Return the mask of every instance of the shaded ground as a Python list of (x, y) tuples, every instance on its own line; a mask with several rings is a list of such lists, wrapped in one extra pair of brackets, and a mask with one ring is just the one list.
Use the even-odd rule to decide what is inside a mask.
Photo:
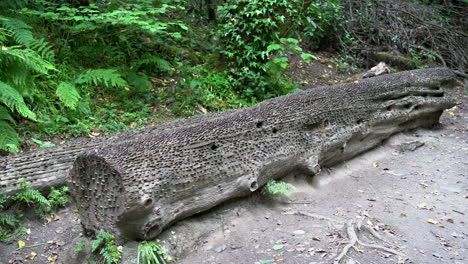
[[(300, 175), (291, 175), (285, 180), (294, 184), (297, 188), (289, 198), (269, 197), (257, 194), (245, 199), (236, 200), (180, 222), (163, 233), (159, 238), (172, 256), (176, 257), (174, 263), (190, 264), (195, 263), (263, 263), (331, 263), (342, 251), (349, 239), (345, 224), (351, 220), (354, 228), (360, 221), (363, 227), (355, 232), (364, 243), (382, 246), (400, 252), (406, 256), (396, 256), (388, 252), (360, 245), (351, 248), (341, 263), (468, 263), (468, 257), (468, 165), (468, 112), (466, 91), (459, 90), (464, 95), (462, 104), (444, 113), (441, 120), (442, 128), (431, 130), (418, 130), (396, 135), (383, 145), (365, 154), (331, 169), (324, 169), (321, 174), (307, 179)], [(78, 215), (71, 206), (58, 212), (56, 220), (40, 222), (29, 216), (25, 225), (32, 232), (23, 240), (27, 247), (17, 250), (17, 241), (9, 245), (0, 244), (0, 263), (70, 263), (77, 255), (75, 251), (81, 231)], [(124, 244), (124, 263), (136, 263), (135, 243)], [(400, 149), (407, 143), (417, 141), (425, 144), (412, 151)], [(32, 252), (38, 254), (31, 260), (26, 257)]]

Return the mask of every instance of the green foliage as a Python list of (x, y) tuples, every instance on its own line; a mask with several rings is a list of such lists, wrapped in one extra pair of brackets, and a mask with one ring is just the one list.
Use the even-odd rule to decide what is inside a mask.
[(162, 248), (159, 244), (159, 240), (155, 241), (143, 241), (138, 244), (137, 264), (166, 264), (166, 259), (170, 259), (170, 258), (167, 254), (166, 250)]
[(31, 188), (30, 183), (25, 180), (19, 180), (17, 184), (21, 191), (15, 196), (14, 200), (23, 203), (27, 204), (27, 205), (35, 208), (35, 211), (38, 217), (42, 219), (46, 216), (44, 215), (51, 210), (51, 205), (47, 198), (42, 195), (39, 191)]
[(48, 196), (48, 200), (52, 211), (55, 211), (57, 208), (66, 206), (70, 201), (69, 197), (68, 188), (67, 186), (64, 186), (56, 190), (53, 186)]
[[(25, 180), (19, 180), (17, 184), (22, 190), (14, 196), (8, 196), (4, 192), (0, 198), (0, 242), (8, 243), (26, 234), (26, 229), (21, 224), (21, 218), (22, 216), (16, 209), (18, 205), (25, 204), (33, 208), (38, 216), (42, 219), (44, 218), (46, 213), (49, 213), (55, 210), (59, 207), (64, 206), (69, 202), (68, 193), (68, 189), (66, 186), (58, 189), (52, 188), (47, 200), (38, 190), (32, 189), (30, 183)], [(20, 202), (15, 204), (14, 202)]]
[(293, 38), (283, 38), (282, 36), (287, 33), (287, 19), (296, 14), (296, 1), (280, 0), (241, 0), (239, 1), (227, 1), (220, 9), (220, 32), (223, 48), (221, 52), (227, 59), (228, 68), (233, 81), (233, 86), (242, 93), (242, 97), (249, 98), (254, 97), (261, 100), (293, 91), (292, 87), (282, 74), (288, 63), (288, 58), (282, 55), (287, 51), (302, 52), (297, 40)]
[(14, 120), (7, 109), (0, 105), (0, 149), (13, 152), (17, 152), (19, 151), (18, 147), (19, 143), (19, 137), (15, 130), (10, 124), (16, 124)]
[(127, 83), (115, 69), (91, 69), (93, 70), (88, 70), (83, 73), (76, 79), (75, 83), (80, 84), (85, 84), (98, 86), (100, 85), (106, 88), (121, 87), (127, 86)]
[(185, 76), (179, 83), (178, 88), (173, 95), (176, 99), (176, 104), (173, 108), (175, 112), (184, 115), (192, 115), (194, 111), (200, 111), (205, 113), (208, 111), (220, 111), (248, 106), (256, 102), (254, 101), (249, 102), (241, 98), (232, 85), (233, 81), (232, 77), (226, 73), (213, 70), (209, 70), (202, 68), (198, 68), (194, 67), (183, 73)]
[(326, 0), (324, 1), (310, 1), (310, 5), (302, 5), (303, 9), (298, 14), (297, 22), (298, 30), (302, 36), (314, 43), (313, 48), (320, 48), (320, 41), (327, 39), (331, 39), (338, 34), (338, 30), (340, 29), (340, 25), (345, 23), (342, 0)]
[(15, 41), (19, 44), (24, 45), (27, 47), (29, 47), (34, 39), (33, 35), (31, 31), (32, 27), (28, 25), (23, 21), (18, 19), (5, 17), (4, 16), (0, 16), (0, 24), (11, 33)]
[(21, 224), (20, 218), (14, 215), (2, 212), (0, 212), (0, 242), (5, 243), (9, 243), (16, 239), (25, 235), (26, 235), (26, 228), (24, 228)]
[(7, 203), (13, 198), (3, 193), (0, 198), (0, 242), (5, 243), (9, 243), (14, 240), (26, 234), (26, 228), (22, 227), (20, 221), (21, 215), (13, 214), (6, 212), (7, 208)]
[(73, 249), (73, 251), (76, 255), (77, 254), (85, 250), (86, 247), (86, 243), (84, 242), (78, 242), (80, 243), (76, 243)]
[(289, 190), (294, 190), (297, 188), (293, 185), (285, 182), (279, 181), (271, 180), (267, 182), (267, 184), (262, 188), (262, 192), (263, 194), (276, 195), (282, 195), (289, 196)]
[(77, 89), (74, 84), (67, 82), (61, 82), (58, 86), (56, 90), (56, 94), (66, 107), (75, 110), (81, 97)]
[(100, 230), (100, 231), (93, 242), (92, 247), (92, 252), (98, 253), (100, 259), (104, 260), (108, 264), (118, 263), (120, 261), (122, 252), (122, 247), (116, 245), (115, 241), (115, 237), (109, 233), (105, 232), (104, 230)]

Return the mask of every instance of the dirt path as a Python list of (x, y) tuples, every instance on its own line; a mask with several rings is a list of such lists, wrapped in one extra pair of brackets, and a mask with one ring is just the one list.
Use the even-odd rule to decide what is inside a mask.
[[(199, 263), (224, 263), (249, 264), (282, 263), (332, 263), (348, 244), (347, 223), (351, 220), (351, 229), (362, 243), (386, 247), (386, 251), (359, 244), (350, 247), (340, 263), (468, 263), (468, 121), (468, 98), (464, 90), (463, 104), (444, 113), (441, 120), (443, 127), (435, 130), (419, 130), (396, 135), (383, 145), (365, 154), (331, 169), (325, 169), (317, 176), (307, 179), (300, 175), (292, 175), (285, 180), (298, 187), (289, 198), (271, 198), (258, 194), (220, 206), (203, 214), (181, 221), (162, 234), (159, 238), (172, 256), (176, 256), (174, 263), (188, 264)], [(78, 216), (72, 206), (56, 213), (60, 218), (47, 223), (29, 219), (25, 225), (32, 233), (24, 239), (26, 246), (37, 245), (33, 247), (17, 250), (17, 242), (8, 245), (0, 244), (0, 263), (73, 263), (66, 259), (67, 249), (72, 255), (81, 231)], [(136, 243), (129, 243), (124, 246), (124, 263), (135, 263), (135, 253)], [(399, 149), (407, 143), (417, 141), (425, 144), (412, 151)], [(32, 261), (25, 257), (32, 252), (37, 254)], [(389, 250), (397, 251), (405, 256), (394, 256)], [(361, 222), (361, 230), (356, 228)]]

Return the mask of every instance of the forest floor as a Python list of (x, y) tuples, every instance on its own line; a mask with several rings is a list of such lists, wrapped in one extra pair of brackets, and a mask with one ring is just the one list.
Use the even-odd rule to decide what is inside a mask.
[[(181, 264), (210, 263), (262, 264), (271, 263), (332, 263), (349, 246), (348, 252), (340, 263), (468, 263), (468, 99), (465, 88), (459, 87), (460, 104), (444, 112), (441, 119), (441, 129), (421, 129), (396, 135), (380, 146), (349, 161), (329, 169), (323, 169), (320, 174), (310, 178), (300, 175), (291, 175), (284, 179), (297, 187), (289, 197), (272, 197), (255, 193), (247, 198), (235, 200), (179, 222), (160, 235), (161, 244), (176, 258), (172, 262)], [(0, 263), (80, 263), (78, 253), (74, 252), (80, 241), (85, 241), (74, 204), (59, 211), (48, 221), (39, 221), (27, 214), (25, 225), (30, 231), (28, 237), (22, 239), (26, 246), (18, 250), (17, 241), (8, 245), (0, 244)], [(331, 60), (324, 59), (312, 65), (296, 66), (304, 72), (304, 88), (344, 81), (353, 78), (353, 73), (336, 73), (336, 63)], [(136, 242), (124, 244), (123, 263), (136, 263)], [(353, 237), (360, 241), (352, 244)]]

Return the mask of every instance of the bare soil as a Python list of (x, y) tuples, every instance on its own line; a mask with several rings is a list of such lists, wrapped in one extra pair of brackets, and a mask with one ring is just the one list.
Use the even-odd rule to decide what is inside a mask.
[[(422, 129), (395, 135), (384, 144), (358, 157), (332, 168), (323, 168), (321, 173), (311, 178), (300, 175), (291, 175), (284, 179), (298, 188), (288, 197), (272, 197), (255, 193), (248, 198), (235, 200), (177, 223), (159, 236), (161, 243), (175, 259), (170, 262), (183, 264), (208, 263), (264, 264), (269, 263), (333, 263), (349, 244), (349, 249), (339, 263), (468, 263), (468, 98), (466, 88), (459, 87), (461, 104), (443, 113), (440, 128), (429, 130)], [(58, 217), (49, 222), (36, 220), (32, 215), (26, 216), (25, 226), (31, 230), (30, 235), (22, 239), (27, 246), (18, 250), (17, 241), (8, 245), (0, 244), (0, 263), (87, 263), (79, 260), (85, 258), (74, 251), (80, 241), (91, 242), (83, 237), (78, 215), (72, 205), (56, 213)], [(136, 242), (131, 242), (124, 245), (123, 263), (136, 263)], [(350, 235), (354, 236), (363, 243), (350, 244)], [(320, 69), (329, 68), (327, 63), (319, 64)], [(32, 251), (37, 254), (33, 259), (27, 259)]]

